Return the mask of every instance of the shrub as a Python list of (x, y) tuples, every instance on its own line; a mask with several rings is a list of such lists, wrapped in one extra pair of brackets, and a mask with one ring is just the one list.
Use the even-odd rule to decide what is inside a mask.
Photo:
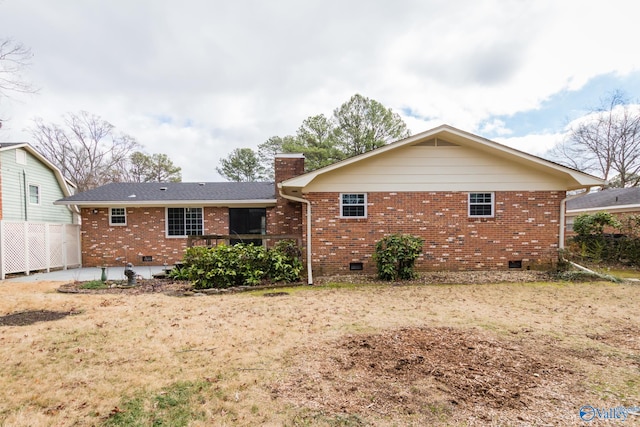
[(602, 235), (604, 231), (605, 226), (608, 226), (617, 229), (621, 226), (620, 222), (611, 214), (607, 212), (600, 212), (592, 214), (582, 214), (576, 217), (573, 227), (574, 231), (580, 236), (597, 235)]
[(421, 253), (423, 243), (423, 239), (406, 234), (393, 234), (382, 239), (376, 243), (375, 248), (374, 257), (376, 264), (379, 278), (386, 280), (410, 279), (415, 277), (414, 269), (415, 261)]
[(193, 281), (196, 288), (202, 289), (211, 288), (225, 288), (245, 285), (254, 286), (266, 281), (285, 281), (290, 282), (298, 279), (302, 268), (302, 263), (300, 259), (300, 251), (293, 242), (281, 241), (273, 249), (269, 250), (261, 246), (240, 243), (232, 246), (222, 244), (212, 248), (204, 247), (192, 247), (187, 249), (184, 258), (184, 265), (180, 270), (175, 269), (170, 273), (171, 277)]

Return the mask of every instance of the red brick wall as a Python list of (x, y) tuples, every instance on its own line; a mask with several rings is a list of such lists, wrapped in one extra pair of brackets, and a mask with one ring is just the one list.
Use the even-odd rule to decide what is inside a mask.
[[(186, 237), (172, 238), (166, 238), (165, 215), (165, 207), (141, 207), (139, 208), (126, 208), (127, 214), (127, 226), (109, 226), (108, 208), (97, 209), (97, 213), (93, 214), (94, 208), (83, 208), (81, 212), (82, 218), (82, 255), (83, 265), (87, 267), (100, 266), (120, 266), (130, 262), (135, 265), (161, 265), (165, 263), (170, 265), (182, 259), (187, 241)], [(228, 207), (205, 207), (203, 212), (204, 228), (204, 234), (229, 234)], [(153, 256), (153, 262), (142, 262), (142, 256)]]
[[(292, 234), (301, 235), (302, 221), (302, 207), (301, 203), (282, 198), (276, 185), (276, 208), (267, 212), (267, 234)], [(304, 157), (276, 157), (274, 170), (276, 183), (298, 176), (304, 173)]]
[(466, 270), (509, 269), (508, 262), (521, 260), (523, 268), (534, 268), (548, 266), (557, 259), (560, 201), (565, 197), (564, 192), (495, 192), (495, 217), (484, 219), (469, 218), (467, 212), (467, 192), (403, 193), (367, 193), (367, 219), (350, 219), (340, 218), (339, 193), (312, 193), (305, 196), (312, 202), (313, 219), (312, 232), (312, 259), (314, 267), (314, 274), (319, 275), (349, 272), (349, 262), (363, 262), (364, 273), (373, 274), (376, 270), (372, 258), (375, 242), (386, 235), (396, 233), (407, 233), (424, 238), (423, 255), (417, 260), (417, 268), (421, 270)]

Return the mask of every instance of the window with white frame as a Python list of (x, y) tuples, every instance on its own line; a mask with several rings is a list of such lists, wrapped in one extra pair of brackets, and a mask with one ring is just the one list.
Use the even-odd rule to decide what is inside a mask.
[(126, 208), (110, 208), (110, 210), (109, 221), (110, 225), (126, 225)]
[(366, 208), (367, 204), (367, 200), (366, 193), (345, 193), (340, 195), (340, 211), (342, 217), (351, 218), (365, 218), (367, 214)]
[(29, 187), (29, 200), (30, 204), (35, 205), (39, 205), (40, 203), (40, 187), (37, 185), (31, 184), (27, 187)]
[(468, 198), (468, 213), (469, 217), (494, 217), (494, 193), (490, 192), (480, 192), (478, 193), (469, 193)]
[(176, 236), (203, 235), (203, 217), (202, 208), (167, 208), (166, 219), (166, 228), (167, 236)]

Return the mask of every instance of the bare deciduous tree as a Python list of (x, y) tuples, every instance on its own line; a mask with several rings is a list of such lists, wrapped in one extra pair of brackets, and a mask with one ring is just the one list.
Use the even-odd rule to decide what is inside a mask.
[(63, 174), (77, 185), (79, 191), (85, 191), (110, 182), (122, 180), (122, 172), (132, 153), (140, 147), (134, 138), (126, 134), (117, 132), (114, 126), (98, 116), (83, 111), (77, 114), (67, 113), (63, 118), (63, 124), (48, 123), (40, 118), (35, 118), (33, 126), (29, 129), (34, 139), (36, 148), (48, 159), (61, 170)]
[(10, 39), (4, 39), (0, 41), (0, 96), (8, 96), (7, 92), (33, 92), (33, 87), (29, 82), (23, 79), (23, 71), (30, 65), (30, 61), (33, 56), (30, 49), (21, 44)]
[[(0, 99), (4, 97), (9, 97), (11, 92), (17, 92), (26, 93), (35, 92), (35, 90), (29, 81), (25, 80), (23, 74), (25, 69), (30, 65), (30, 61), (33, 56), (30, 49), (21, 44), (10, 39), (0, 39)], [(2, 127), (2, 120), (0, 117), (0, 127)]]
[(614, 185), (623, 187), (638, 185), (637, 177), (640, 172), (640, 111), (636, 106), (632, 106), (621, 92), (615, 92), (603, 102), (602, 107), (596, 109), (570, 129), (568, 137), (549, 152), (548, 156), (564, 164), (574, 168), (598, 175), (615, 183)]

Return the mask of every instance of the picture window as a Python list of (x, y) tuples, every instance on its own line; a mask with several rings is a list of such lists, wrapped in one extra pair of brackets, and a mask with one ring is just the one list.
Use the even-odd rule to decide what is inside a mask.
[(194, 235), (203, 235), (203, 217), (202, 208), (167, 208), (167, 235), (175, 237)]

